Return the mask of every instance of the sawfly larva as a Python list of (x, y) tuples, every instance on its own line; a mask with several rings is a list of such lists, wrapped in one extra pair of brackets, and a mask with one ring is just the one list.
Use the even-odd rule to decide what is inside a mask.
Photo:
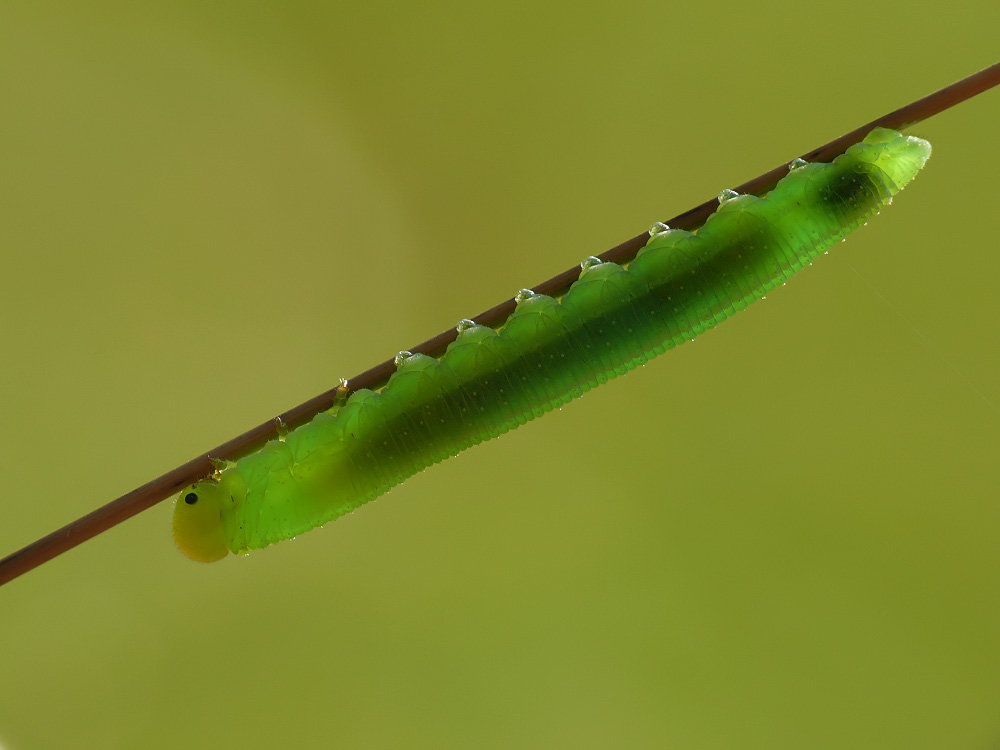
[(931, 153), (927, 141), (879, 128), (830, 163), (793, 162), (787, 175), (763, 198), (723, 191), (717, 211), (694, 234), (654, 224), (647, 245), (625, 266), (590, 258), (582, 263), (580, 277), (560, 299), (521, 290), (515, 311), (498, 330), (462, 321), (456, 338), (439, 359), (402, 351), (396, 358), (397, 370), (380, 391), (358, 390), (340, 405), (222, 470), (216, 477), (184, 489), (174, 509), (173, 530), (177, 546), (190, 558), (208, 562), (291, 538), (353, 510), (430, 465), (527, 422), (711, 328), (763, 296), (877, 213), (919, 171)]

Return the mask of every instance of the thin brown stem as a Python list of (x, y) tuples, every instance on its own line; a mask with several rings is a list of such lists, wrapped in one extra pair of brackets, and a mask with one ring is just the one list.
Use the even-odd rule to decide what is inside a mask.
[[(186, 486), (210, 475), (214, 469), (208, 457), (231, 460), (258, 448), (276, 436), (276, 422), (272, 419), (153, 480), (0, 560), (0, 586), (7, 582), (167, 498)], [(862, 138), (876, 125), (899, 130), (935, 115), (1000, 83), (1000, 62), (864, 125), (801, 156), (807, 161), (828, 161)], [(337, 393), (335, 387), (281, 414), (280, 418), (292, 429), (308, 421), (319, 412), (332, 406)], [(349, 389), (378, 388), (385, 384), (395, 367), (391, 358), (349, 380)], [(671, 227), (690, 229), (701, 225), (717, 206), (717, 201), (712, 199), (669, 220)], [(579, 267), (575, 266), (531, 288), (538, 293), (556, 296), (566, 291), (579, 276)], [(602, 260), (624, 263), (632, 259), (649, 237), (644, 232), (599, 255)], [(759, 194), (769, 191), (787, 171), (786, 163), (739, 186), (737, 192)], [(474, 317), (476, 323), (497, 327), (514, 311), (515, 300), (509, 299)], [(456, 336), (456, 329), (450, 329), (414, 347), (410, 350), (438, 357)]]

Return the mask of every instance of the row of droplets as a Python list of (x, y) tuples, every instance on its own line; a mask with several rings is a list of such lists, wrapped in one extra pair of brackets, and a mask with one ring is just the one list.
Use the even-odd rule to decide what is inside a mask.
[[(669, 225), (659, 221), (652, 224), (648, 231), (649, 237), (654, 238), (671, 230)], [(722, 205), (741, 196), (737, 191), (730, 189), (723, 189), (717, 197), (718, 203)], [(394, 363), (397, 369), (403, 365), (408, 359), (414, 356), (412, 352), (404, 350), (397, 353), (394, 358)], [(604, 262), (596, 256), (588, 256), (580, 265), (583, 272)], [(519, 304), (525, 300), (536, 295), (535, 291), (528, 289), (520, 289), (514, 297), (515, 304)], [(470, 328), (479, 325), (470, 319), (462, 319), (455, 327), (458, 335)], [(808, 162), (801, 158), (797, 158), (788, 163), (789, 173), (808, 165)], [(342, 379), (338, 390), (347, 388), (347, 379)]]
[[(741, 194), (734, 190), (730, 189), (723, 189), (717, 197), (718, 203), (722, 205), (734, 199), (738, 198)], [(655, 222), (648, 231), (649, 237), (654, 238), (670, 230), (670, 226), (663, 222)], [(789, 173), (808, 165), (808, 162), (801, 158), (797, 158), (788, 163), (788, 167)]]

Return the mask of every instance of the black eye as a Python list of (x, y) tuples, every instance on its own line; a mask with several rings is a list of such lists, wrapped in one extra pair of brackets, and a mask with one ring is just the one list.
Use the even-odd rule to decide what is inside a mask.
[(192, 492), (187, 494), (184, 499), (185, 503), (192, 505), (196, 503), (198, 499), (198, 495)]

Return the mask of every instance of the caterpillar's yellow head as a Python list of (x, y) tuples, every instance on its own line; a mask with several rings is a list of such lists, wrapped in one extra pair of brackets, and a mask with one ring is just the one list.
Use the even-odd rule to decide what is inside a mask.
[(222, 518), (222, 495), (216, 482), (212, 481), (204, 481), (193, 485), (182, 491), (175, 505), (173, 520), (173, 536), (178, 547), (187, 557), (200, 562), (210, 562), (219, 560), (226, 556), (229, 552), (224, 533)]

